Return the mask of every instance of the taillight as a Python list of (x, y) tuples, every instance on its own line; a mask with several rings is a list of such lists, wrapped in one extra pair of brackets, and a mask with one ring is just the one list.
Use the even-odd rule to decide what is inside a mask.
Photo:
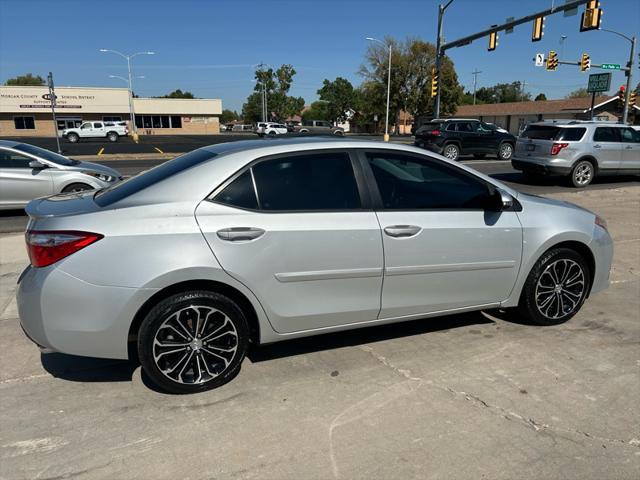
[(34, 231), (26, 231), (25, 237), (30, 260), (32, 267), (44, 267), (52, 264), (70, 255), (103, 238), (103, 235), (95, 233), (76, 231)]
[(429, 132), (430, 134), (434, 136), (438, 136), (441, 135), (441, 131), (439, 130), (433, 130)]
[(551, 155), (556, 155), (564, 148), (568, 147), (569, 144), (567, 143), (553, 143), (552, 147), (551, 148)]

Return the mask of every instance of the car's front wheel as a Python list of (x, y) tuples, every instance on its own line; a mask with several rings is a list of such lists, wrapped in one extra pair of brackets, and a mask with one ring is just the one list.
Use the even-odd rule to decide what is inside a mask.
[(505, 142), (500, 145), (498, 151), (498, 158), (501, 160), (510, 160), (513, 154), (513, 145)]
[(174, 295), (160, 302), (147, 315), (141, 325), (138, 337), (138, 353), (143, 370), (153, 382), (163, 390), (173, 393), (193, 393), (218, 387), (230, 381), (238, 372), (246, 352), (248, 341), (248, 328), (246, 319), (241, 309), (228, 297), (209, 291), (193, 291)]
[(443, 156), (451, 160), (457, 160), (459, 156), (460, 152), (460, 151), (459, 147), (455, 144), (446, 144), (443, 150)]
[(73, 183), (71, 184), (66, 186), (62, 191), (62, 193), (74, 193), (86, 191), (94, 189), (93, 188), (93, 187), (87, 184), (81, 183)]
[(79, 140), (79, 136), (75, 133), (69, 133), (67, 136), (67, 140), (72, 143), (77, 143)]
[(530, 273), (524, 285), (520, 300), (519, 309), (521, 313), (532, 322), (539, 325), (554, 325), (566, 322), (579, 311), (585, 300), (591, 283), (590, 278), (590, 272), (584, 258), (575, 251), (567, 248), (554, 248), (545, 253), (536, 263)]

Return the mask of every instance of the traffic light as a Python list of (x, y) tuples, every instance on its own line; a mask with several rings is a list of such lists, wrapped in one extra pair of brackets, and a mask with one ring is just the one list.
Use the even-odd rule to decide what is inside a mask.
[(636, 91), (634, 91), (630, 93), (629, 102), (629, 106), (632, 107), (635, 105), (636, 105), (637, 95)]
[(437, 96), (438, 95), (439, 87), (439, 76), (437, 71), (435, 67), (433, 67), (431, 73), (431, 96), (432, 98)]
[(591, 66), (590, 56), (586, 53), (583, 53), (580, 60), (580, 70), (583, 72), (589, 70)]
[(620, 88), (617, 94), (620, 108), (624, 108), (625, 96), (625, 86), (620, 86)]
[(589, 0), (586, 5), (585, 11), (582, 15), (581, 19), (580, 32), (592, 30), (600, 28), (600, 24), (603, 11), (600, 7), (600, 2), (596, 0)]
[(533, 27), (532, 38), (532, 42), (541, 41), (544, 34), (543, 30), (544, 28), (544, 20), (545, 18), (541, 16), (542, 17), (538, 17), (534, 20)]
[(547, 60), (546, 66), (546, 70), (550, 71), (554, 71), (557, 70), (559, 62), (558, 60), (557, 53), (554, 51), (550, 51)]
[[(498, 33), (495, 31), (489, 34), (489, 42), (488, 51), (492, 51), (495, 50), (498, 44)], [(492, 25), (492, 27), (496, 27), (498, 25)]]

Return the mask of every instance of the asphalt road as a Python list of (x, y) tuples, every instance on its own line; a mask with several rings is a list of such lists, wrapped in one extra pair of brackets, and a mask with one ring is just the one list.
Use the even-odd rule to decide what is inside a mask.
[[(535, 184), (530, 183), (519, 171), (514, 170), (509, 162), (494, 160), (461, 160), (479, 171), (507, 184), (518, 191), (537, 195), (575, 191), (574, 187), (569, 187), (562, 178), (542, 178)], [(119, 160), (100, 161), (98, 162), (116, 169), (126, 176), (135, 175), (167, 160), (146, 159), (148, 160)], [(19, 232), (25, 229), (28, 218), (22, 210), (0, 211), (0, 233)], [(586, 190), (606, 190), (636, 185), (640, 185), (640, 179), (634, 175), (630, 177), (604, 177), (596, 178), (593, 184), (589, 186)]]

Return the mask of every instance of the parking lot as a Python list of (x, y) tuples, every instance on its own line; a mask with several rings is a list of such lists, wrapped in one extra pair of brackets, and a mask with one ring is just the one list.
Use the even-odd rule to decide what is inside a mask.
[(236, 380), (217, 390), (189, 396), (162, 395), (149, 386), (135, 364), (54, 354), (42, 356), (20, 331), (14, 297), (16, 279), (27, 261), (21, 234), (0, 235), (0, 365), (0, 478), (58, 479), (67, 478), (292, 478), (494, 478), (633, 479), (640, 470), (640, 355), (640, 187), (634, 183), (553, 194), (549, 196), (574, 202), (605, 216), (616, 245), (610, 288), (589, 299), (579, 314), (565, 325), (542, 328), (524, 324), (500, 312), (476, 313), (416, 321), (294, 341), (253, 349)]

